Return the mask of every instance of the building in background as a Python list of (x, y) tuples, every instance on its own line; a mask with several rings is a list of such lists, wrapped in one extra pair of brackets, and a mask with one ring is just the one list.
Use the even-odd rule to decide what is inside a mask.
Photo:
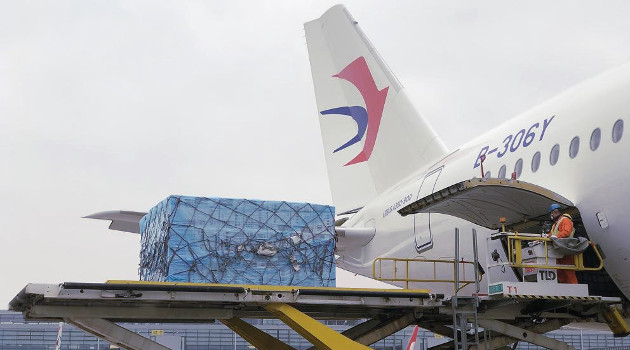
[[(167, 324), (137, 323), (123, 324), (123, 326), (175, 350), (235, 350), (254, 349), (251, 345), (219, 322), (206, 324)], [(50, 350), (54, 349), (58, 331), (58, 322), (25, 321), (20, 313), (0, 310), (0, 350)], [(630, 349), (630, 337), (614, 338), (610, 332), (584, 332), (573, 330), (562, 330), (549, 333), (553, 338), (567, 342), (578, 349)], [(116, 347), (69, 324), (64, 324), (60, 350), (99, 350), (112, 349)], [(282, 340), (297, 349), (309, 349), (311, 344), (278, 320), (253, 320), (257, 327)], [(409, 327), (371, 346), (375, 349), (404, 349), (414, 327)], [(422, 350), (450, 340), (427, 331), (420, 330), (416, 344), (416, 350)], [(327, 321), (326, 324), (338, 331), (343, 331), (355, 325), (358, 321)], [(517, 349), (540, 349), (542, 348), (526, 343), (520, 343)]]

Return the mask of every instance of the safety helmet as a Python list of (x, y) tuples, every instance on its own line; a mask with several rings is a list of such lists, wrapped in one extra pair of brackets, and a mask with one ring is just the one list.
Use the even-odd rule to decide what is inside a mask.
[(549, 213), (550, 213), (555, 210), (557, 209), (560, 210), (561, 208), (560, 204), (554, 203), (550, 205), (549, 209)]

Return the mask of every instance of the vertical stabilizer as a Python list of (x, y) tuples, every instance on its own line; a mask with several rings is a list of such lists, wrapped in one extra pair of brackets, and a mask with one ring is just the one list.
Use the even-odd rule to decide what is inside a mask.
[(344, 6), (338, 5), (328, 10), (322, 17), (305, 24), (306, 36), (325, 152), (334, 205), (342, 212), (361, 207), (371, 199), (405, 177), (439, 157), (446, 155), (446, 148), (426, 121), (420, 116), (407, 97), (402, 86), (381, 58)]

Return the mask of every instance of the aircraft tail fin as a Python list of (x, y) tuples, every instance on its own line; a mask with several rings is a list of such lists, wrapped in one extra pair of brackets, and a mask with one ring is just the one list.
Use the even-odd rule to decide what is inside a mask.
[(336, 4), (318, 19), (305, 23), (306, 36), (328, 171), (334, 204), (339, 213), (361, 207), (371, 199), (423, 166), (428, 166), (430, 162), (446, 155), (447, 149), (430, 126), (419, 114), (408, 99), (402, 86), (382, 59), (344, 6)]
[(417, 337), (419, 329), (419, 326), (416, 325), (413, 330), (411, 335), (408, 341), (406, 348), (406, 350), (414, 350), (416, 345)]

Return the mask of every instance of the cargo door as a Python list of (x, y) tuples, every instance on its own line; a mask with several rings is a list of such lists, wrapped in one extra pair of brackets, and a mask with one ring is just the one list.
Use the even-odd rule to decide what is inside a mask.
[[(520, 232), (541, 233), (541, 226), (548, 217), (549, 204), (558, 203), (564, 208), (571, 208), (575, 207), (569, 200), (551, 191), (539, 186), (521, 181), (490, 178), (468, 180), (437, 190), (433, 188), (440, 172), (427, 175), (416, 201), (400, 209), (398, 213), (403, 216), (412, 214), (418, 218), (422, 218), (421, 213), (428, 215), (439, 213), (454, 216), (490, 229), (500, 229), (500, 218), (505, 218), (506, 228)], [(422, 232), (417, 233), (417, 242), (422, 242)]]
[[(419, 214), (414, 215), (414, 227), (415, 247), (418, 253), (431, 249), (433, 244), (433, 238), (431, 230), (431, 212), (427, 213)], [(432, 194), (435, 190), (436, 183), (443, 168), (441, 167), (430, 172), (426, 175), (416, 198), (418, 200)]]
[[(457, 183), (445, 188), (437, 189), (433, 188), (440, 171), (427, 175), (416, 200), (397, 211), (402, 216), (412, 215), (416, 221), (416, 248), (420, 251), (429, 249), (432, 244), (430, 225), (430, 216), (438, 213), (453, 216), (492, 230), (501, 230), (500, 218), (505, 218), (505, 231), (517, 231), (521, 233), (536, 233), (547, 232), (551, 226), (548, 211), (550, 204), (557, 203), (561, 205), (564, 212), (572, 216), (576, 231), (575, 236), (589, 238), (582, 222), (582, 216), (577, 207), (568, 199), (546, 188), (524, 181), (495, 178), (475, 178)], [(585, 271), (577, 272), (578, 282), (589, 285), (590, 294), (602, 296), (625, 297), (604, 268), (603, 269), (598, 271)], [(505, 239), (489, 240), (488, 253), (489, 263), (494, 263), (507, 261)], [(590, 267), (596, 267), (600, 262), (591, 249), (584, 252), (584, 265)], [(490, 280), (510, 280), (506, 271), (502, 270), (490, 275)], [(517, 277), (521, 273), (516, 268), (512, 271)]]

